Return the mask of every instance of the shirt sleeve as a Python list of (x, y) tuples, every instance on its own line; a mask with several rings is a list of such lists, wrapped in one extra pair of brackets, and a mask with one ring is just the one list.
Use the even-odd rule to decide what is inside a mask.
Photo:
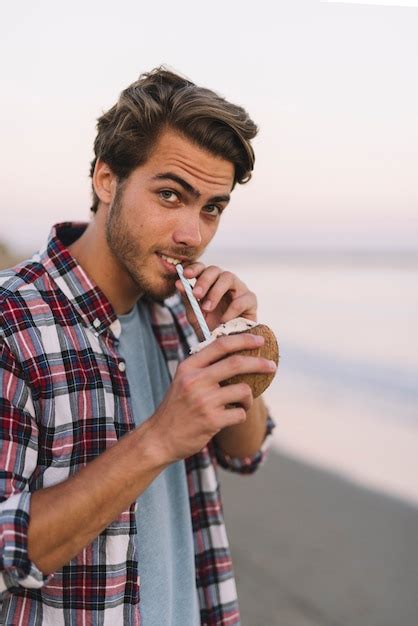
[(216, 442), (216, 438), (214, 441), (214, 449), (217, 461), (221, 467), (232, 472), (243, 474), (252, 474), (261, 466), (265, 459), (272, 440), (272, 432), (275, 427), (275, 423), (269, 414), (267, 420), (265, 437), (261, 447), (254, 455), (245, 458), (231, 457), (224, 452)]
[(36, 423), (31, 395), (18, 362), (4, 340), (0, 336), (0, 552), (0, 599), (9, 592), (21, 587), (32, 588), (40, 588), (50, 578), (42, 573), (28, 557), (28, 536), (30, 501), (29, 481), (37, 464), (38, 429)]

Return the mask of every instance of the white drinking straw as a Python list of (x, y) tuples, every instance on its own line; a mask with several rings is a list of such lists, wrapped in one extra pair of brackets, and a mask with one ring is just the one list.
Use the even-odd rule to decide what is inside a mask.
[(192, 288), (188, 280), (184, 276), (183, 271), (183, 267), (179, 262), (176, 266), (177, 272), (186, 292), (187, 296), (195, 314), (200, 327), (203, 333), (205, 340), (209, 339), (211, 336), (211, 334), (198, 303), (195, 297), (192, 292)]

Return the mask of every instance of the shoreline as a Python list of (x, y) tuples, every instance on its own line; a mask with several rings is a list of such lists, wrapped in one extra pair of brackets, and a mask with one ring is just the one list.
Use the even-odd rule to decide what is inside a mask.
[(277, 424), (271, 446), (278, 452), (329, 471), (358, 485), (400, 500), (418, 508), (418, 425), (411, 420), (398, 420), (390, 417), (398, 407), (385, 406), (384, 410), (376, 404), (365, 404), (361, 397), (357, 398), (353, 396), (341, 397), (301, 382), (281, 380), (276, 389), (272, 388), (266, 392), (266, 402)]

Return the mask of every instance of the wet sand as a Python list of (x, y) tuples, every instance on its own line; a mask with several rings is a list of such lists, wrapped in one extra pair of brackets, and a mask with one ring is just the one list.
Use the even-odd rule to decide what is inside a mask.
[(255, 476), (243, 477), (221, 473), (222, 488), (227, 529), (233, 554), (243, 626), (416, 626), (418, 622), (418, 508), (401, 501), (361, 487), (329, 472), (314, 467), (272, 450), (266, 463)]

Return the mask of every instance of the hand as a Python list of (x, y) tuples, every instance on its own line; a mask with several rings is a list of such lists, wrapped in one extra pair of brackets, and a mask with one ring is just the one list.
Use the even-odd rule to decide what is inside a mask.
[[(264, 373), (272, 371), (274, 364), (266, 359), (242, 355), (232, 354), (238, 351), (254, 348), (263, 344), (264, 338), (244, 333), (219, 338), (199, 352), (189, 357), (178, 366), (175, 376), (163, 401), (149, 420), (155, 437), (155, 447), (158, 451), (162, 464), (169, 463), (192, 455), (200, 450), (223, 428), (245, 422), (246, 413), (253, 403), (251, 388), (246, 383), (222, 386), (218, 383), (234, 375), (245, 373)], [(241, 407), (225, 408), (237, 403)]]
[[(215, 266), (206, 266), (199, 261), (186, 267), (183, 273), (187, 279), (197, 278), (193, 291), (196, 298), (200, 301), (203, 314), (211, 331), (221, 324), (240, 316), (257, 322), (257, 297), (235, 274)], [(177, 280), (176, 286), (182, 296), (186, 307), (188, 319), (194, 328), (198, 331), (195, 318), (180, 280)], [(196, 333), (200, 336), (201, 332)]]

